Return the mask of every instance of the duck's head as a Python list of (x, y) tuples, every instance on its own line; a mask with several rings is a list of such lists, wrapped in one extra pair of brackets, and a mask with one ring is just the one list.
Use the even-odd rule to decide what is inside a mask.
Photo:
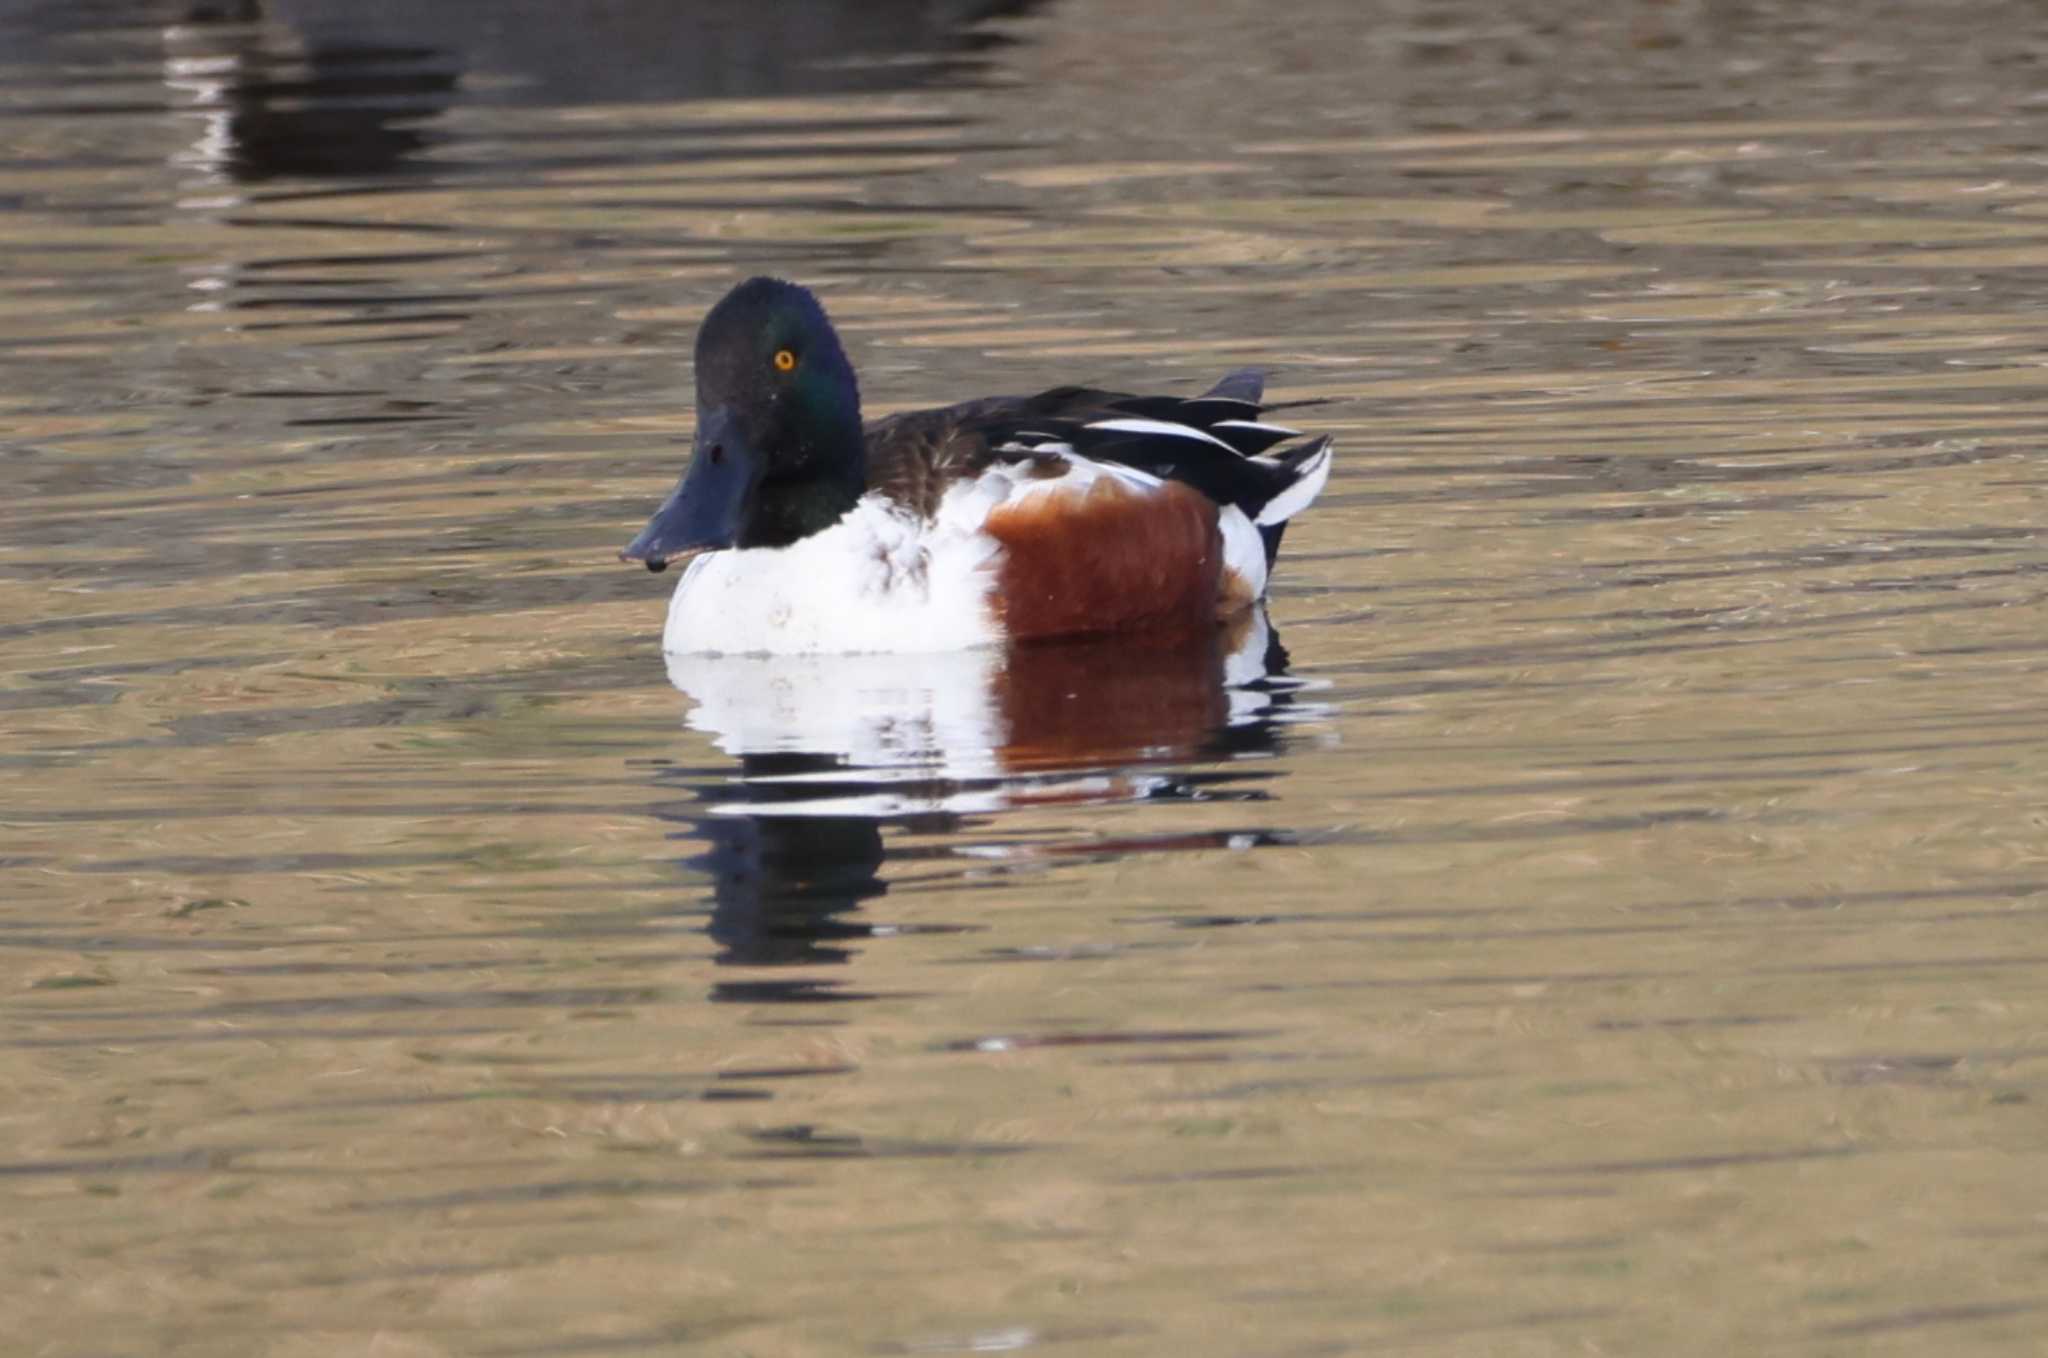
[(712, 549), (785, 546), (833, 524), (853, 506), (865, 489), (865, 453), (856, 377), (824, 309), (807, 289), (779, 280), (760, 276), (737, 285), (707, 314), (696, 343), (697, 428), (691, 460), (679, 484), (621, 556), (660, 571), (671, 561)]

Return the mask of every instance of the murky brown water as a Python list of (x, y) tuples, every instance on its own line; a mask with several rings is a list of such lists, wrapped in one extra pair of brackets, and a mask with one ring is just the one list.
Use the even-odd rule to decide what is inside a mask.
[[(2048, 21), (2029, 6), (1303, 4), (828, 4), (747, 19), (710, 4), (375, 3), (0, 2), (0, 996), (0, 1349), (17, 1354), (1205, 1353), (2037, 1353), (2048, 1317), (2048, 310)], [(697, 316), (735, 277), (766, 269), (812, 282), (844, 323), (873, 411), (1079, 379), (1179, 391), (1250, 361), (1343, 441), (1332, 493), (1291, 532), (1272, 614), (1292, 667), (1252, 688), (1222, 688), (1214, 656), (1055, 652), (1022, 663), (666, 670), (657, 643), (669, 583), (610, 559), (672, 479), (690, 423), (687, 354)]]

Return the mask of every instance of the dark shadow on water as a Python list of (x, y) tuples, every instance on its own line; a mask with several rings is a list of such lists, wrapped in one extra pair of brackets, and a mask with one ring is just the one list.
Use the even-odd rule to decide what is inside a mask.
[[(727, 777), (707, 781), (701, 769), (663, 769), (659, 783), (691, 794), (656, 812), (708, 847), (682, 864), (712, 878), (708, 932), (725, 966), (776, 967), (847, 963), (861, 940), (914, 932), (968, 931), (969, 924), (896, 925), (869, 917), (866, 908), (895, 890), (999, 884), (1008, 872), (1073, 858), (1217, 844), (1215, 834), (1199, 834), (1127, 843), (1086, 836), (1067, 842), (1004, 835), (1004, 813), (1145, 801), (1165, 803), (1260, 798), (1273, 767), (1255, 763), (1279, 749), (1287, 725), (1307, 714), (1279, 643), (1261, 617), (1232, 635), (1163, 644), (1089, 642), (927, 656), (791, 657), (670, 657), (670, 678), (693, 702), (686, 721), (736, 760)], [(794, 977), (738, 980), (717, 986), (713, 999), (827, 1005), (868, 996), (840, 982)], [(1283, 831), (1240, 835), (1245, 848), (1286, 840)]]
[[(0, 15), (0, 40), (23, 65), (71, 66), (95, 53), (78, 39), (111, 34), (159, 41), (170, 110), (192, 120), (194, 134), (181, 159), (243, 184), (289, 177), (358, 178), (419, 169), (440, 138), (430, 126), (458, 104), (569, 106), (873, 93), (983, 82), (1000, 52), (1016, 40), (993, 23), (1044, 8), (1044, 0), (813, 0), (801, 4), (743, 6), (715, 0), (596, 0), (568, 7), (548, 0), (109, 0), (104, 3), (30, 4)], [(100, 111), (134, 113), (130, 101)]]
[(465, 57), (459, 50), (422, 44), (334, 39), (309, 41), (301, 46), (263, 24), (230, 16), (230, 22), (180, 25), (165, 31), (166, 82), (181, 98), (180, 111), (192, 115), (198, 132), (181, 159), (244, 184), (283, 177), (371, 177), (400, 171), (432, 142), (426, 126), (460, 100)]
[(742, 787), (760, 797), (745, 804), (762, 807), (758, 813), (705, 817), (695, 825), (711, 847), (688, 864), (712, 874), (715, 906), (709, 932), (722, 948), (721, 959), (759, 965), (847, 961), (851, 954), (843, 943), (867, 935), (868, 929), (838, 918), (888, 890), (878, 875), (885, 857), (879, 821), (853, 817), (778, 818), (774, 806), (790, 796), (777, 778), (829, 773), (837, 767), (832, 755), (753, 755), (742, 758)]

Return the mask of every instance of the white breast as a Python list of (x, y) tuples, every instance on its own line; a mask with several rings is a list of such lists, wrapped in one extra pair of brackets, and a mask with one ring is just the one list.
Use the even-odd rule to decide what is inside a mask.
[(987, 599), (996, 544), (978, 531), (944, 518), (924, 523), (872, 495), (862, 499), (838, 524), (784, 548), (719, 551), (692, 559), (676, 587), (664, 632), (664, 650), (674, 653), (775, 654), (951, 651), (992, 644), (1002, 640)]

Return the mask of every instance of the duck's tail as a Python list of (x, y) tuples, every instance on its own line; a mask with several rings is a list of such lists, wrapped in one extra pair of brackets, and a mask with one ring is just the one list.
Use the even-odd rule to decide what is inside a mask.
[(1253, 519), (1262, 536), (1269, 570), (1276, 559), (1287, 522), (1311, 504), (1323, 490), (1330, 472), (1334, 450), (1334, 438), (1324, 435), (1297, 447), (1251, 459), (1274, 468), (1279, 485), (1276, 493), (1259, 508)]
[[(1248, 447), (1240, 440), (1232, 440), (1251, 462), (1269, 470), (1267, 498), (1256, 504), (1241, 504), (1261, 532), (1269, 570), (1277, 555), (1287, 521), (1308, 507), (1322, 491), (1328, 479), (1334, 452), (1334, 439), (1324, 435), (1301, 445), (1270, 452), (1262, 451), (1263, 444), (1271, 441), (1271, 436), (1290, 437), (1297, 431), (1264, 423), (1262, 418), (1253, 422), (1226, 422), (1215, 431), (1222, 434), (1232, 423), (1249, 432), (1266, 435), (1259, 446)], [(1253, 367), (1230, 371), (1198, 399), (1236, 400), (1256, 407), (1261, 418), (1266, 411), (1321, 403), (1309, 400), (1278, 407), (1263, 404), (1265, 372)]]

